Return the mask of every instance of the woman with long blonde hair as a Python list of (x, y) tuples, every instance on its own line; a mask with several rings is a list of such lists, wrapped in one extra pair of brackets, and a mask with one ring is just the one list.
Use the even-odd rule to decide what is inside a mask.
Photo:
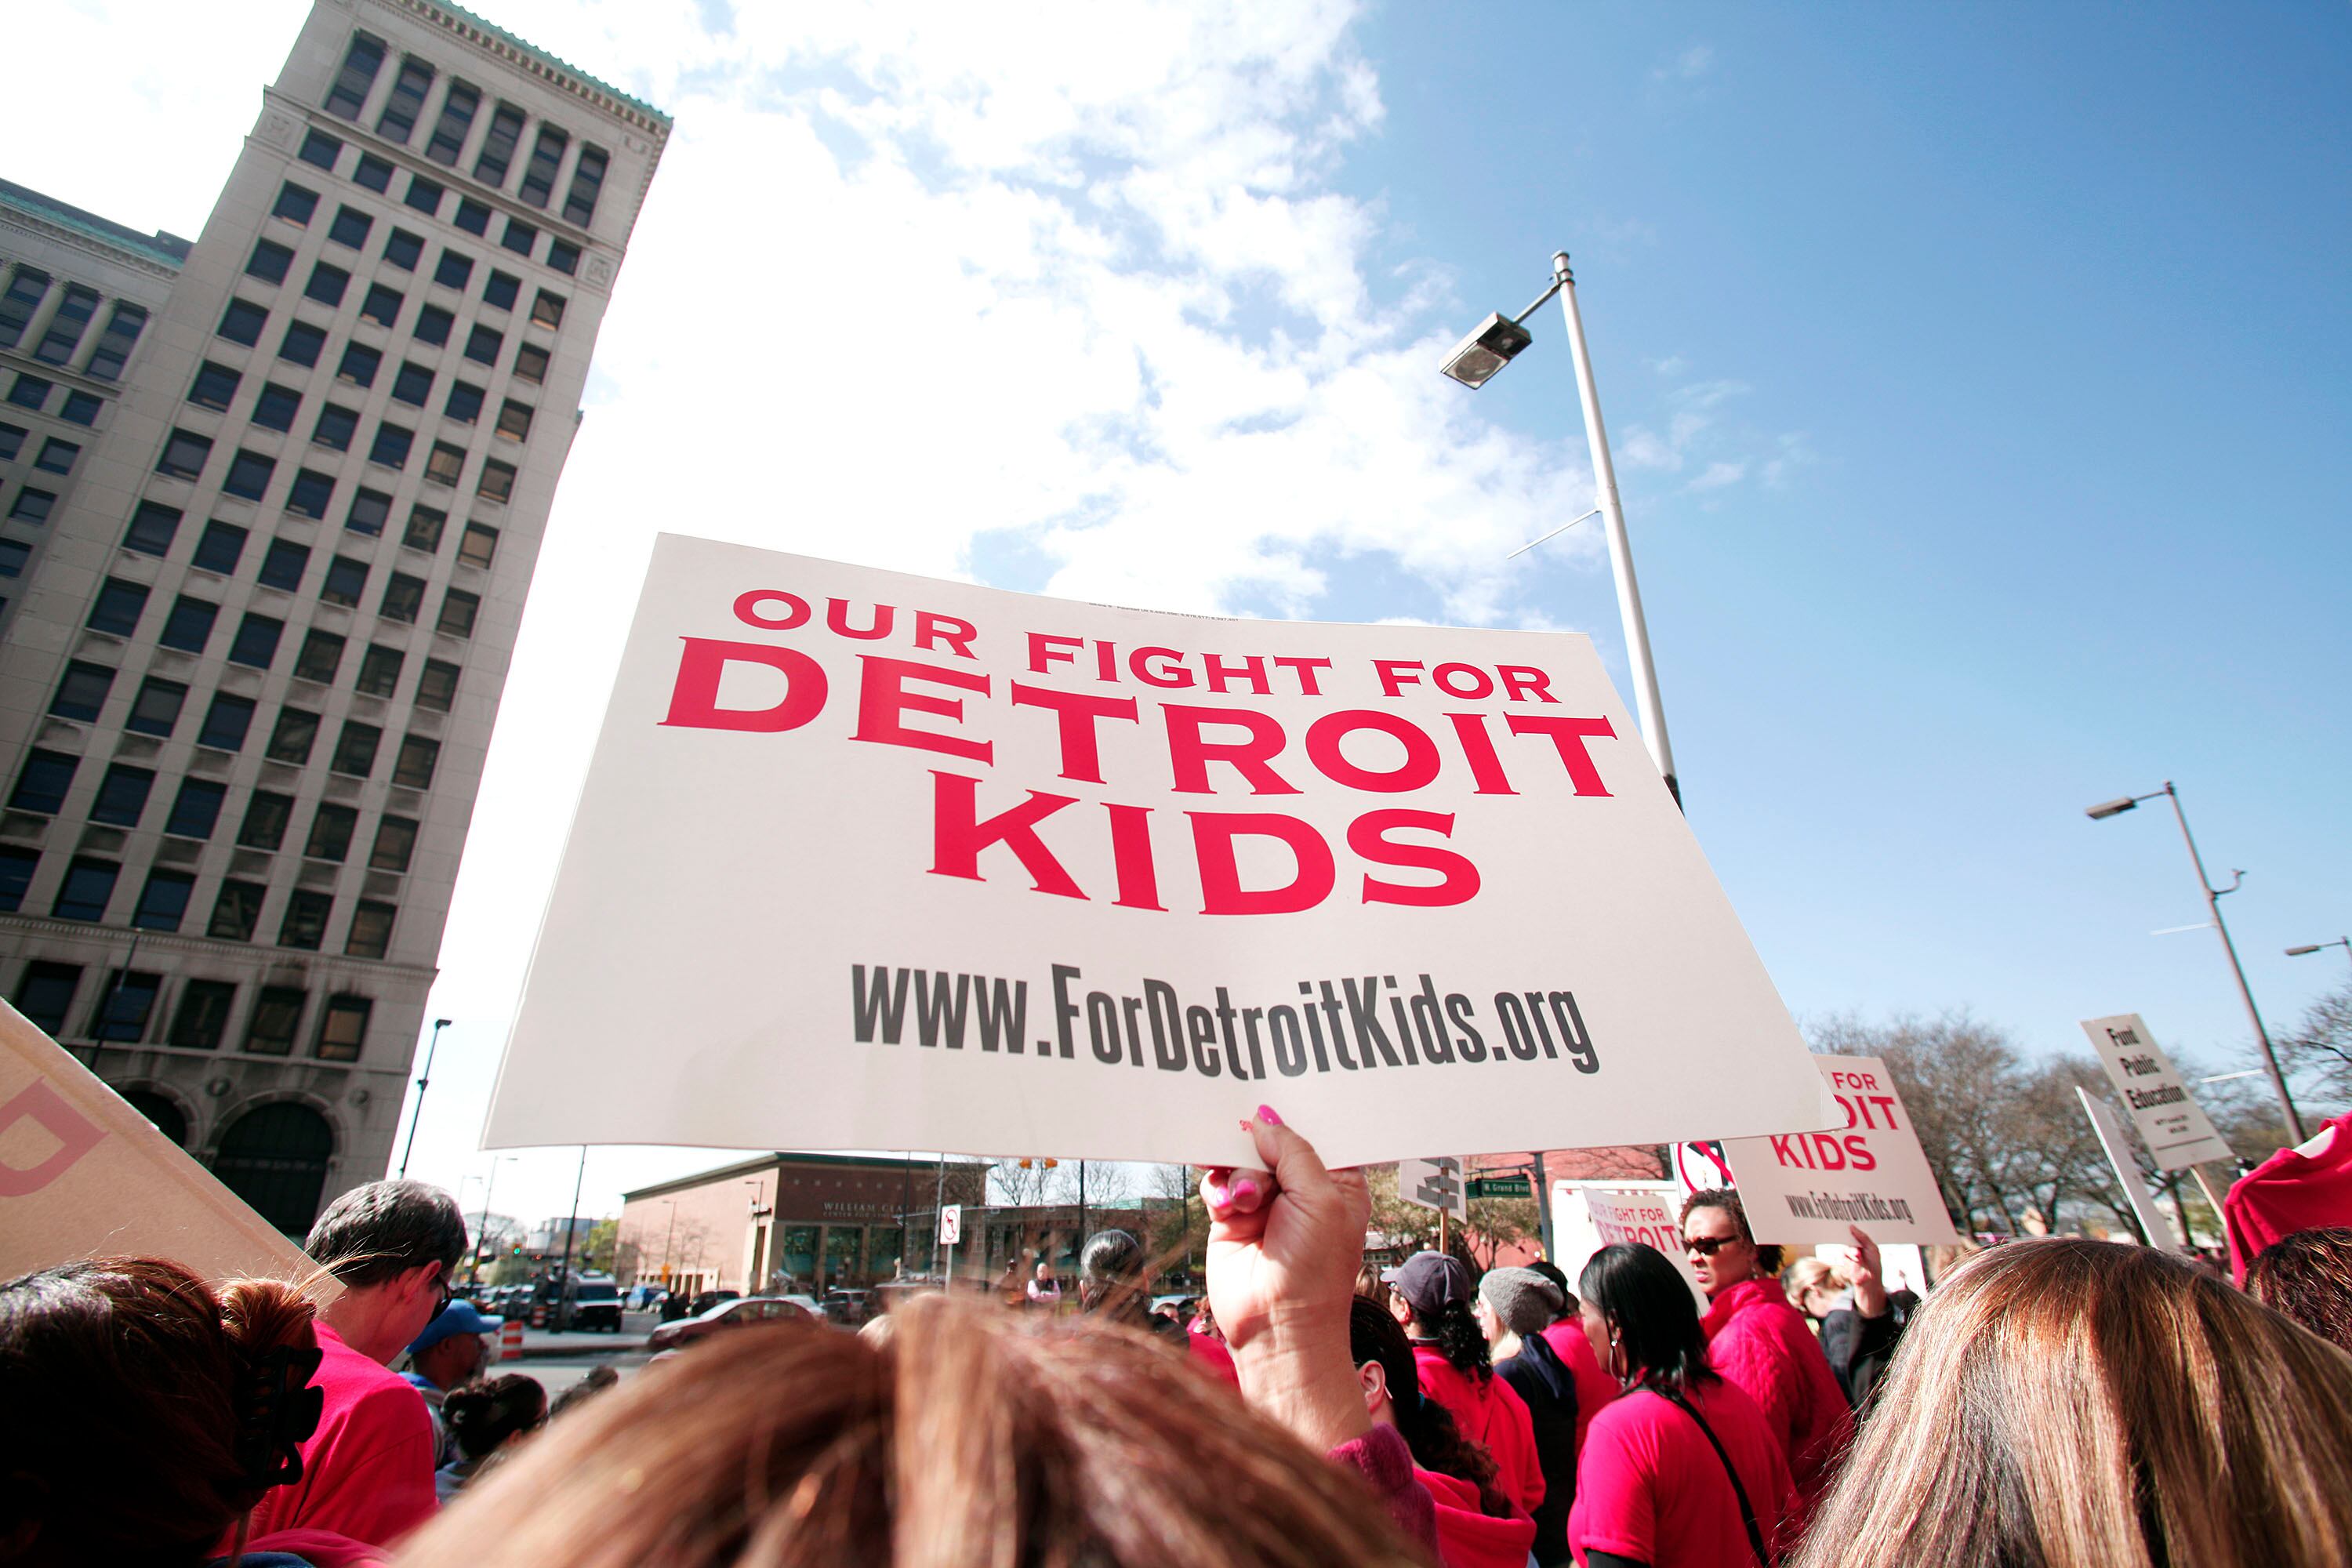
[(2217, 1279), (2157, 1249), (2070, 1238), (2013, 1242), (1974, 1258), (1927, 1300), (1797, 1563), (1808, 1568), (2334, 1568), (2352, 1559), (2352, 1359)]

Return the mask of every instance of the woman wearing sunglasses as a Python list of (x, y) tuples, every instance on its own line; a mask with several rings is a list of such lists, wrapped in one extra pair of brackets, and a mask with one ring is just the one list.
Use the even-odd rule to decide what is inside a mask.
[(1695, 1193), (1682, 1206), (1681, 1222), (1686, 1255), (1709, 1306), (1702, 1321), (1709, 1366), (1753, 1399), (1785, 1454), (1797, 1493), (1790, 1539), (1798, 1537), (1832, 1479), (1851, 1432), (1851, 1417), (1844, 1394), (1803, 1315), (1788, 1304), (1777, 1279), (1782, 1248), (1755, 1242), (1737, 1193), (1719, 1189)]

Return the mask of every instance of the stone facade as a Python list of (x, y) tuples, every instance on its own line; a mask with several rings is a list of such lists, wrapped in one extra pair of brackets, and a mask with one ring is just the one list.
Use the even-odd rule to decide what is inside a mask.
[[(197, 241), (143, 236), (14, 187), (0, 187), (0, 519), (37, 489), (55, 498), (0, 524), (0, 752), (9, 792), (0, 828), (0, 993), (69, 1047), (280, 1226), (299, 1236), (326, 1197), (385, 1173), (499, 696), (606, 302), (670, 125), (666, 116), (462, 11), (417, 0), (323, 0), (313, 8)], [(80, 447), (67, 475), (39, 468), (57, 439)], [(123, 363), (118, 303), (146, 313)]]

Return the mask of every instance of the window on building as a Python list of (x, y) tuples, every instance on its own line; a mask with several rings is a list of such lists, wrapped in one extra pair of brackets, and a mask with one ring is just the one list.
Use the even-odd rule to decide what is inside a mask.
[(244, 942), (251, 941), (266, 893), (263, 885), (247, 881), (226, 880), (221, 884), (206, 930), (207, 936), (214, 939)]
[(362, 560), (338, 555), (331, 561), (319, 595), (323, 602), (356, 608), (362, 595), (369, 570), (368, 563)]
[(540, 128), (519, 189), (520, 198), (533, 206), (545, 207), (548, 204), (569, 139), (567, 133), (557, 127), (542, 123)]
[(87, 427), (92, 426), (103, 404), (101, 399), (91, 394), (76, 389), (68, 391), (58, 410), (58, 417), (65, 421)]
[(327, 925), (331, 914), (333, 900), (331, 894), (299, 888), (290, 893), (278, 932), (278, 946), (306, 951), (317, 951), (322, 947)]
[(278, 358), (308, 367), (315, 367), (325, 346), (326, 333), (322, 329), (306, 322), (297, 321), (289, 323), (278, 351)]
[(284, 627), (283, 620), (248, 611), (244, 616), (227, 656), (231, 662), (266, 669), (273, 661)]
[[(0, 538), (0, 577), (12, 578), (20, 576), (28, 560), (33, 547), (21, 541)], [(5, 600), (0, 600), (0, 605), (5, 605)]]
[(403, 542), (404, 546), (430, 552), (436, 550), (446, 523), (446, 515), (445, 511), (420, 504), (412, 508)]
[(358, 342), (348, 343), (337, 370), (337, 380), (364, 388), (372, 386), (379, 372), (382, 357), (380, 351)]
[(504, 401), (496, 427), (496, 433), (505, 439), (519, 442), (527, 439), (535, 412), (530, 406), (510, 399)]
[(181, 595), (176, 596), (157, 640), (163, 647), (199, 655), (204, 651), (220, 609), (217, 604)]
[(454, 381), (445, 406), (445, 416), (451, 420), (466, 424), (476, 423), (483, 405), (485, 395), (481, 387), (460, 381)]
[(567, 299), (541, 289), (537, 293), (530, 318), (534, 325), (552, 330), (560, 327), (567, 306)]
[(420, 175), (412, 175), (404, 199), (405, 205), (429, 216), (436, 216), (446, 192), (446, 187)]
[(84, 624), (89, 629), (124, 637), (133, 636), (150, 591), (147, 585), (108, 577), (103, 583)]
[(388, 815), (382, 817), (368, 863), (371, 869), (404, 873), (409, 867), (418, 830), (418, 823), (412, 819)]
[(182, 985), (180, 998), (168, 1037), (169, 1044), (179, 1048), (212, 1050), (221, 1046), (236, 989), (234, 983), (192, 979)]
[(413, 624), (418, 618), (425, 584), (421, 579), (396, 572), (389, 575), (378, 612), (383, 618), (405, 624)]
[(512, 104), (500, 102), (494, 111), (474, 169), (475, 178), (494, 188), (503, 187), (525, 123), (524, 112)]
[(5, 294), (0, 294), (0, 347), (16, 347), (33, 318), (50, 284), (49, 275), (39, 269), (20, 264), (15, 268)]
[(147, 321), (148, 313), (144, 307), (118, 300), (110, 312), (109, 321), (86, 366), (89, 374), (100, 380), (117, 381)]
[(217, 411), (226, 411), (240, 384), (240, 374), (232, 369), (208, 361), (203, 363), (188, 395), (188, 402)]
[(502, 247), (528, 258), (539, 236), (539, 230), (533, 226), (517, 219), (509, 218), (501, 237)]
[(332, 173), (344, 145), (339, 139), (313, 127), (308, 131), (298, 154), (300, 160)]
[(291, 515), (318, 519), (326, 518), (331, 508), (335, 480), (331, 475), (306, 469), (297, 471), (283, 509)]
[(64, 365), (71, 360), (100, 300), (97, 291), (82, 285), (69, 284), (51, 318), (50, 324), (35, 352), (35, 359), (52, 365)]
[(55, 383), (26, 373), (19, 373), (11, 386), (8, 400), (13, 405), (38, 411), (44, 408), (48, 395), (54, 388)]
[(310, 437), (312, 444), (338, 451), (348, 450), (354, 437), (359, 416), (355, 410), (329, 403), (322, 405)]
[(232, 460), (222, 483), (223, 493), (232, 496), (257, 501), (260, 500), (274, 471), (275, 459), (257, 452), (240, 449)]
[(394, 327), (404, 299), (401, 293), (383, 284), (371, 284), (360, 310), (360, 320), (388, 330)]
[(153, 771), (121, 763), (110, 763), (101, 782), (89, 813), (91, 821), (123, 827), (136, 827), (157, 776)]
[(61, 809), (80, 759), (71, 754), (37, 748), (28, 751), (8, 803), (9, 809), (49, 816), (56, 816)]
[(382, 698), (391, 697), (395, 691), (404, 658), (403, 649), (383, 645), (372, 645), (364, 651), (355, 681), (355, 689), (362, 694)]
[(8, 514), (10, 519), (37, 526), (45, 522), (53, 510), (56, 499), (54, 492), (29, 488), (21, 489)]
[(280, 709), (265, 753), (269, 760), (299, 766), (307, 763), (316, 739), (320, 721), (318, 713), (289, 707)]
[(345, 951), (348, 955), (372, 959), (383, 959), (387, 955), (395, 913), (394, 905), (362, 900), (355, 908)]
[(575, 168), (562, 213), (566, 221), (585, 228), (592, 223), (609, 160), (605, 151), (583, 142)]
[(226, 752), (241, 751), (257, 707), (253, 700), (225, 692), (215, 694), (210, 704), (197, 738), (197, 745)]
[(397, 786), (418, 790), (429, 789), (438, 763), (439, 742), (429, 738), (412, 734), (404, 737), (399, 749), (393, 773), (393, 783)]
[(379, 424), (369, 455), (369, 462), (396, 469), (404, 467), (413, 446), (415, 432), (412, 430), (385, 422)]
[(404, 58), (377, 123), (377, 132), (388, 140), (404, 144), (411, 135), (435, 77), (433, 66), (414, 57)]
[(171, 433), (156, 462), (156, 471), (184, 479), (194, 480), (199, 478), (208, 458), (213, 443), (207, 437), (175, 427)]
[(18, 1012), (54, 1038), (66, 1036), (68, 1017), (82, 971), (80, 966), (45, 961), (28, 963), (12, 1002)]
[(307, 631), (292, 672), (295, 679), (327, 684), (331, 683), (337, 671), (346, 640), (342, 636), (314, 627)]
[[(340, 994), (330, 998), (323, 1012), (315, 1053), (320, 1059), (348, 1061), (359, 1059), (372, 1011), (371, 999)], [(356, 947), (349, 950), (361, 956), (382, 957), (382, 952), (359, 954)], [(357, 941), (357, 924), (355, 921), (353, 941)]]
[(550, 361), (549, 350), (525, 342), (519, 347), (513, 368), (514, 379), (535, 384), (543, 384)]
[(373, 537), (381, 534), (388, 520), (391, 499), (386, 493), (364, 488), (357, 490), (344, 524), (346, 531)]
[(511, 498), (517, 470), (513, 465), (495, 460), (486, 460), (476, 490), (477, 495), (490, 501), (504, 503)]
[(193, 566), (224, 574), (234, 574), (238, 564), (249, 532), (246, 528), (217, 521), (207, 521), (192, 557)]
[(474, 266), (472, 258), (446, 247), (436, 266), (434, 280), (436, 284), (458, 289), (466, 288), (469, 284)]
[(551, 240), (547, 262), (551, 268), (570, 275), (576, 274), (581, 254), (579, 246), (562, 240)]
[(257, 342), (268, 319), (266, 308), (241, 299), (231, 299), (216, 330), (220, 337), (241, 345), (251, 346)]
[(257, 574), (260, 585), (289, 592), (297, 591), (306, 569), (310, 550), (308, 546), (283, 538), (272, 540), (267, 551)]
[(143, 678), (124, 725), (131, 731), (167, 738), (174, 729), (189, 691), (186, 684), (152, 676)]
[(296, 987), (265, 986), (260, 989), (244, 1047), (249, 1053), (279, 1056), (289, 1055), (295, 1041), (307, 998), (304, 991)]
[(421, 257), (424, 244), (422, 237), (404, 229), (394, 228), (387, 237), (383, 253), (384, 261), (397, 268), (413, 271)]
[(319, 199), (318, 193), (289, 182), (282, 184), (272, 210), (273, 216), (306, 226), (315, 212)]
[(371, 773), (382, 737), (382, 727), (355, 721), (346, 721), (340, 733), (329, 765), (331, 772), (364, 778)]
[(117, 672), (113, 668), (79, 660), (69, 661), (47, 711), (53, 716), (84, 721), (96, 721)]
[(496, 309), (511, 310), (519, 295), (520, 279), (509, 274), (494, 270), (488, 274), (483, 295), (485, 304)]
[(136, 904), (131, 924), (137, 929), (168, 931), (179, 931), (195, 881), (192, 873), (159, 868), (151, 870)]
[(461, 197), (452, 219), (454, 225), (463, 230), (479, 236), (485, 236), (492, 215), (488, 207), (470, 197)]
[(259, 427), (283, 432), (290, 429), (299, 409), (302, 395), (297, 390), (274, 383), (266, 383), (257, 394), (250, 422)]
[(241, 847), (273, 851), (280, 847), (289, 821), (293, 802), (291, 797), (281, 793), (257, 790), (252, 794), (236, 840)]
[(453, 488), (458, 481), (466, 455), (464, 449), (447, 443), (436, 441), (429, 454), (425, 476), (430, 481)]
[(462, 531), (457, 555), (457, 562), (468, 565), (486, 568), (489, 566), (494, 557), (499, 538), (499, 530), (482, 524), (468, 522)]
[(368, 213), (346, 205), (339, 205), (336, 216), (330, 226), (327, 237), (330, 241), (355, 250), (363, 247), (373, 228), (373, 219)]
[(454, 325), (454, 317), (450, 311), (437, 306), (426, 305), (421, 309), (412, 334), (418, 341), (436, 346), (446, 345)]
[(314, 264), (305, 289), (306, 297), (331, 308), (339, 307), (349, 287), (352, 276), (347, 269), (321, 261)]
[(321, 803), (315, 809), (311, 826), (304, 849), (306, 858), (341, 864), (347, 858), (351, 841), (356, 826), (357, 812), (353, 807), (330, 803)]
[(411, 362), (404, 362), (396, 375), (391, 395), (394, 401), (420, 407), (427, 402), (435, 377), (432, 370)]
[(59, 475), (69, 474), (82, 449), (79, 444), (53, 437), (46, 439), (34, 466), (37, 469)]
[(324, 103), (325, 110), (342, 118), (357, 121), (383, 60), (384, 47), (383, 41), (364, 32), (355, 32)]
[(452, 587), (446, 593), (443, 605), (436, 622), (436, 631), (463, 639), (471, 636), (478, 612), (480, 595)]
[(503, 334), (486, 325), (477, 323), (472, 329), (463, 353), (467, 358), (487, 365), (494, 365), (499, 356), (503, 342)]
[[(96, 1039), (135, 1043), (142, 1038), (161, 987), (161, 975), (155, 973), (117, 969), (110, 972), (100, 991), (91, 1032)], [(142, 895), (140, 908), (144, 912), (147, 899)], [(176, 923), (161, 929), (176, 929)], [(142, 921), (134, 915), (133, 925)]]
[(199, 839), (208, 839), (215, 829), (226, 792), (226, 786), (215, 781), (190, 778), (183, 781), (163, 830), (167, 835)]
[(289, 269), (293, 258), (293, 250), (283, 245), (265, 238), (256, 242), (245, 269), (247, 275), (274, 285), (282, 283)]
[(118, 862), (75, 856), (54, 900), (51, 912), (52, 918), (96, 922), (103, 920), (121, 868)]
[(428, 659), (423, 667), (415, 700), (419, 707), (438, 711), (449, 711), (453, 705), (459, 672), (458, 665), (444, 661)]
[(0, 421), (0, 462), (12, 461), (17, 457), (28, 434), (25, 427)]

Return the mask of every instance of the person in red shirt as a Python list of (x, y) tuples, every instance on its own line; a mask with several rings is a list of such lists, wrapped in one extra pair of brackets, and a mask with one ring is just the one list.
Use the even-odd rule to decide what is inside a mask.
[(2300, 1230), (2352, 1226), (2352, 1112), (2336, 1118), (2302, 1145), (2279, 1151), (2231, 1185), (2222, 1203), (2232, 1275), (2242, 1287), (2253, 1258), (2276, 1242)]
[(1423, 1250), (1381, 1276), (1392, 1290), (1392, 1310), (1412, 1342), (1422, 1394), (1445, 1406), (1464, 1436), (1486, 1448), (1494, 1457), (1500, 1489), (1517, 1507), (1532, 1515), (1543, 1500), (1545, 1485), (1529, 1413), (1517, 1393), (1492, 1372), (1487, 1343), (1471, 1311), (1473, 1290), (1468, 1271), (1456, 1258)]
[(1788, 1303), (1777, 1281), (1781, 1248), (1756, 1244), (1737, 1193), (1720, 1189), (1695, 1193), (1683, 1205), (1681, 1222), (1690, 1264), (1709, 1303), (1703, 1321), (1710, 1367), (1753, 1399), (1782, 1448), (1798, 1493), (1796, 1533), (1801, 1535), (1805, 1522), (1835, 1478), (1836, 1466), (1853, 1435), (1848, 1401), (1805, 1317)]
[(1781, 1447), (1753, 1399), (1708, 1364), (1708, 1346), (1684, 1279), (1663, 1255), (1647, 1247), (1618, 1243), (1595, 1252), (1580, 1277), (1580, 1321), (1593, 1350), (1626, 1384), (1627, 1392), (1597, 1414), (1580, 1455), (1578, 1493), (1569, 1521), (1569, 1539), (1576, 1559), (1588, 1568), (1768, 1568), (1791, 1543), (1793, 1487)]
[(1552, 1281), (1559, 1289), (1566, 1306), (1562, 1316), (1541, 1333), (1570, 1372), (1578, 1397), (1578, 1441), (1580, 1452), (1596, 1413), (1622, 1393), (1618, 1381), (1602, 1368), (1582, 1327), (1579, 1300), (1561, 1270), (1548, 1261), (1539, 1260), (1528, 1267)]
[(320, 1312), (315, 1330), (322, 1357), (314, 1385), (324, 1393), (324, 1410), (316, 1433), (302, 1447), (303, 1476), (268, 1494), (255, 1510), (254, 1534), (297, 1529), (324, 1530), (376, 1546), (391, 1546), (436, 1512), (434, 1470), (436, 1437), (432, 1420), (419, 1392), (386, 1366), (438, 1315), (467, 1238), (464, 1219), (449, 1194), (421, 1183), (372, 1183), (342, 1194), (318, 1218), (305, 1245), (310, 1256), (334, 1275), (343, 1291)]

